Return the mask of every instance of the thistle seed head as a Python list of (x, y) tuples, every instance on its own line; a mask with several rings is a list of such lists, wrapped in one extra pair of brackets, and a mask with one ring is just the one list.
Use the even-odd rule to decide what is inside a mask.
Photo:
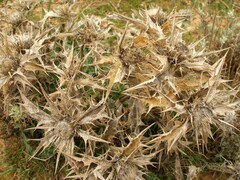
[(18, 53), (24, 54), (26, 49), (30, 49), (31, 47), (34, 43), (32, 34), (22, 33), (24, 34), (17, 35), (13, 35), (9, 37), (9, 42), (11, 43)]
[(23, 21), (23, 14), (22, 16), (21, 12), (14, 12), (14, 13), (10, 15), (9, 20), (11, 24), (15, 27), (18, 27)]
[(69, 124), (65, 121), (61, 121), (58, 123), (57, 124), (55, 128), (55, 132), (61, 139), (66, 140), (71, 138), (73, 134), (73, 130), (70, 124)]

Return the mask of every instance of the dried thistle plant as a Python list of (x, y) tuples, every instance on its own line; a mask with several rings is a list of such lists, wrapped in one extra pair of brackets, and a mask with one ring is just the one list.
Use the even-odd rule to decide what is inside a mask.
[[(105, 108), (101, 102), (95, 105), (93, 104), (84, 112), (81, 102), (75, 98), (70, 97), (68, 93), (61, 90), (58, 92), (56, 92), (53, 99), (49, 96), (42, 90), (48, 103), (45, 105), (45, 109), (52, 113), (51, 115), (41, 110), (29, 100), (22, 94), (21, 96), (23, 101), (23, 107), (26, 113), (38, 121), (38, 125), (33, 129), (40, 129), (44, 130), (44, 136), (41, 141), (38, 147), (33, 155), (34, 157), (41, 149), (43, 150), (53, 144), (55, 147), (58, 154), (56, 165), (56, 170), (57, 170), (59, 158), (61, 154), (73, 156), (75, 147), (74, 141), (74, 137), (78, 136), (82, 138), (85, 144), (86, 151), (88, 141), (109, 143), (96, 135), (94, 131), (91, 130), (91, 126), (94, 125), (94, 121), (101, 118), (108, 117), (104, 110)], [(89, 145), (89, 149), (93, 146)], [(94, 148), (90, 151), (94, 152)]]
[[(169, 15), (157, 7), (136, 12), (133, 17), (117, 14), (104, 18), (84, 15), (79, 20), (77, 11), (78, 3), (60, 5), (57, 10), (49, 11), (42, 9), (45, 13), (42, 19), (37, 23), (33, 23), (27, 19), (27, 14), (14, 14), (10, 19), (11, 24), (16, 27), (9, 32), (1, 32), (0, 47), (0, 87), (1, 93), (6, 103), (9, 97), (14, 98), (16, 104), (21, 103), (22, 116), (17, 120), (27, 117), (35, 120), (38, 124), (28, 130), (39, 130), (43, 133), (39, 144), (31, 158), (35, 157), (52, 145), (57, 155), (55, 172), (57, 171), (61, 155), (65, 159), (65, 163), (71, 170), (67, 177), (77, 179), (144, 179), (151, 169), (161, 169), (170, 158), (174, 163), (167, 165), (175, 170), (175, 178), (184, 179), (182, 165), (186, 162), (181, 159), (188, 149), (200, 154), (208, 152), (209, 141), (219, 134), (218, 139), (240, 131), (235, 127), (239, 114), (239, 108), (238, 89), (230, 86), (222, 74), (225, 62), (228, 61), (227, 49), (208, 52), (198, 46), (203, 40), (187, 44), (183, 38), (185, 21), (191, 18), (191, 12), (184, 10), (173, 10)], [(119, 19), (127, 22), (124, 30), (119, 30), (110, 19)], [(24, 1), (19, 1), (28, 13), (36, 7), (30, 1), (24, 5)], [(112, 47), (106, 43), (106, 38), (115, 37), (118, 42)], [(191, 165), (188, 177), (196, 176), (198, 169)], [(226, 53), (216, 60), (211, 56)], [(24, 24), (25, 19), (28, 25)]]
[(1, 55), (2, 57), (1, 62), (2, 66), (1, 77), (1, 86), (0, 86), (4, 96), (6, 97), (9, 92), (9, 88), (16, 86), (12, 90), (17, 88), (24, 88), (20, 90), (25, 90), (27, 85), (28, 86), (38, 91), (33, 82), (37, 80), (35, 73), (38, 71), (45, 73), (47, 72), (47, 67), (43, 64), (39, 63), (39, 60), (41, 60), (41, 55), (36, 47), (40, 47), (39, 41), (34, 41), (34, 38), (29, 34), (23, 34), (19, 35), (15, 35), (9, 36), (5, 35), (2, 37), (1, 50)]
[(82, 166), (73, 168), (74, 169), (78, 169), (77, 175), (70, 175), (69, 173), (69, 178), (81, 178), (86, 179), (91, 178), (96, 179), (100, 178), (101, 179), (117, 179), (121, 180), (126, 179), (144, 179), (143, 176), (146, 172), (145, 172), (148, 165), (153, 165), (150, 161), (156, 153), (149, 153), (144, 149), (144, 145), (141, 143), (144, 133), (152, 126), (149, 126), (139, 133), (135, 138), (131, 139), (129, 143), (126, 147), (118, 147), (110, 146), (107, 152), (97, 157), (91, 156), (91, 157), (87, 155), (83, 154), (79, 155), (82, 157), (69, 156), (74, 160), (82, 163)]

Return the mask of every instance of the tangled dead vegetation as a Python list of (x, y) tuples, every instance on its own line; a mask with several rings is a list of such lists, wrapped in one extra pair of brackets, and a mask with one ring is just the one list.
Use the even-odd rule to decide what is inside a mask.
[[(52, 145), (57, 155), (55, 171), (59, 171), (60, 157), (65, 160), (64, 166), (70, 167), (66, 178), (87, 179), (145, 179), (150, 172), (166, 173), (166, 168), (175, 168), (175, 175), (177, 179), (182, 179), (197, 173), (196, 168), (182, 159), (188, 156), (189, 151), (201, 154), (209, 154), (209, 142), (217, 138), (220, 142), (231, 136), (239, 136), (239, 111), (238, 84), (234, 87), (228, 83), (230, 79), (224, 78), (223, 73), (228, 56), (229, 48), (209, 52), (199, 46), (201, 40), (187, 44), (182, 37), (186, 32), (183, 25), (191, 16), (191, 12), (186, 10), (174, 10), (168, 14), (164, 12), (158, 7), (145, 10), (140, 10), (131, 17), (120, 14), (115, 14), (102, 18), (94, 16), (84, 15), (80, 17), (76, 13), (80, 8), (77, 3), (60, 5), (56, 11), (46, 11), (40, 21), (36, 22), (29, 20), (28, 16), (39, 5), (30, 1), (20, 1), (22, 12), (16, 11), (10, 17), (6, 16), (4, 20), (9, 29), (0, 33), (0, 86), (2, 99), (1, 110), (5, 117), (10, 117), (27, 126), (29, 131), (36, 130), (42, 133), (39, 144), (31, 158), (35, 157)], [(122, 21), (126, 22), (124, 30), (116, 27), (115, 21)], [(235, 177), (240, 177), (236, 166), (229, 174)], [(223, 56), (213, 62), (212, 55)], [(13, 106), (16, 110), (13, 114)]]

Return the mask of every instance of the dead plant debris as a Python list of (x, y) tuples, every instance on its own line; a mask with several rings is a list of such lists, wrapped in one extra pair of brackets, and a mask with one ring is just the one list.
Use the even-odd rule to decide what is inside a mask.
[[(208, 155), (212, 149), (211, 144), (216, 138), (220, 143), (230, 136), (239, 137), (239, 88), (235, 80), (233, 85), (223, 72), (229, 63), (229, 52), (234, 50), (226, 47), (224, 49), (209, 51), (201, 46), (205, 39), (189, 43), (184, 41), (183, 36), (186, 31), (185, 23), (193, 16), (190, 10), (174, 10), (170, 13), (166, 13), (159, 7), (154, 7), (137, 11), (131, 17), (119, 13), (115, 13), (102, 17), (92, 15), (78, 14), (81, 9), (78, 2), (60, 4), (56, 9), (48, 9), (42, 6), (42, 18), (36, 22), (27, 17), (42, 5), (33, 1), (20, 1), (13, 3), (11, 16), (5, 16), (2, 20), (8, 28), (1, 29), (0, 36), (0, 87), (2, 99), (1, 106), (2, 114), (27, 132), (40, 132), (39, 143), (35, 150), (29, 155), (31, 159), (36, 158), (49, 148), (53, 147), (53, 152), (57, 154), (55, 160), (55, 172), (61, 171), (62, 167), (68, 167), (66, 178), (81, 179), (117, 179), (121, 180), (146, 179), (152, 171), (163, 175), (168, 169), (175, 169), (173, 174), (176, 179), (195, 179), (200, 172), (200, 168), (184, 160), (191, 152)], [(224, 172), (233, 178), (239, 178), (239, 162), (229, 163), (224, 166)], [(125, 30), (120, 29), (115, 25), (116, 21), (125, 22)], [(238, 73), (239, 68), (231, 65), (232, 69)], [(227, 77), (236, 77), (231, 74)], [(217, 166), (211, 165), (209, 169)]]

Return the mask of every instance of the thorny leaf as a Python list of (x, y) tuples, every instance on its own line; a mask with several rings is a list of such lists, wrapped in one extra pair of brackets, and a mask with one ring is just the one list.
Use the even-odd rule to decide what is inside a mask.
[(80, 116), (77, 120), (73, 122), (73, 124), (75, 127), (78, 123), (80, 125), (83, 124), (92, 124), (94, 120), (105, 118), (103, 117), (108, 117), (106, 112), (105, 111), (105, 107), (103, 103), (103, 100), (101, 101), (97, 104), (90, 107), (89, 108), (89, 109), (85, 111), (87, 112), (84, 112), (84, 114)]
[(175, 178), (178, 180), (183, 180), (184, 178), (182, 170), (180, 158), (178, 153), (176, 153), (175, 164)]
[(137, 36), (136, 39), (135, 37), (133, 41), (135, 46), (139, 48), (141, 48), (151, 45), (151, 41), (146, 37), (142, 35)]
[(130, 112), (128, 117), (128, 121), (131, 122), (131, 129), (137, 133), (138, 133), (140, 125), (141, 126), (145, 124), (142, 121), (142, 116), (146, 111), (145, 105), (140, 100), (134, 99), (132, 104), (130, 108), (129, 109)]
[(91, 140), (90, 141), (98, 142), (109, 143), (109, 142), (97, 137), (91, 135), (85, 131), (81, 130), (80, 130), (77, 132), (80, 137), (83, 138), (85, 145), (86, 148), (87, 146), (87, 141)]
[(156, 96), (158, 97), (141, 98), (139, 99), (142, 101), (148, 104), (149, 105), (149, 109), (148, 112), (153, 108), (155, 107), (166, 108), (166, 109), (171, 106), (171, 105), (168, 100), (165, 99), (167, 98), (160, 96)]
[(96, 65), (111, 64), (112, 64), (112, 67), (107, 76), (108, 80), (109, 78), (109, 83), (107, 89), (107, 91), (105, 96), (105, 100), (106, 102), (106, 98), (107, 99), (114, 84), (114, 83), (121, 82), (122, 79), (124, 75), (124, 70), (121, 62), (119, 58), (118, 57), (110, 56), (102, 56), (100, 60), (96, 63)]
[(137, 85), (133, 87), (129, 88), (124, 91), (126, 93), (127, 92), (136, 90), (144, 87), (149, 84), (154, 82), (156, 79), (156, 77), (154, 77), (152, 78)]
[(74, 83), (80, 88), (85, 87), (83, 86), (88, 86), (94, 88), (92, 89), (97, 89), (106, 91), (106, 88), (101, 86), (102, 85), (99, 85), (97, 81), (92, 78), (88, 78), (88, 77), (86, 78), (77, 80), (76, 79)]
[(64, 64), (66, 69), (68, 69), (73, 65), (72, 61), (73, 63), (73, 57), (74, 47), (74, 43), (71, 48), (71, 50), (68, 56), (67, 55), (66, 63)]
[(36, 90), (36, 91), (40, 93), (40, 91), (30, 82), (29, 81), (25, 75), (18, 69), (13, 75), (14, 79), (14, 83), (17, 84), (15, 83), (20, 82), (23, 86), (24, 91), (26, 86), (27, 85), (31, 87)]
[(45, 69), (40, 65), (36, 63), (32, 62), (26, 62), (25, 64), (24, 62), (23, 68), (28, 71), (34, 71), (32, 72), (41, 71), (45, 71)]
[(167, 147), (168, 152), (169, 152), (177, 142), (180, 139), (186, 135), (188, 128), (188, 120), (186, 120), (182, 122), (177, 124), (174, 126), (172, 128), (169, 132), (162, 134), (161, 134), (157, 137), (153, 139), (149, 142), (149, 144), (154, 143), (158, 143), (162, 141), (167, 141), (168, 145), (167, 144), (168, 148)]
[[(60, 87), (66, 83), (69, 83), (73, 85), (76, 84), (74, 83), (80, 80), (75, 77), (80, 74), (80, 68), (83, 63), (84, 62), (88, 59), (91, 54), (93, 49), (90, 50), (84, 57), (80, 59), (79, 57), (73, 55), (74, 46), (72, 44), (71, 52), (66, 55), (66, 61), (65, 68), (61, 69), (55, 65), (54, 66), (56, 70), (57, 74), (59, 74), (60, 75), (59, 80), (60, 80), (59, 87)], [(66, 51), (65, 53), (67, 53)], [(82, 74), (84, 74), (83, 72)]]
[(227, 53), (213, 65), (214, 73), (207, 84), (209, 84), (209, 90), (205, 98), (205, 101), (208, 103), (212, 100), (216, 92), (217, 92), (216, 89), (218, 86), (220, 82), (220, 73), (223, 67), (223, 64), (225, 60)]
[(103, 134), (103, 139), (110, 141), (110, 139), (112, 139), (117, 132), (117, 128), (118, 122), (121, 117), (122, 116), (112, 119), (114, 120), (109, 120), (107, 124), (106, 128)]
[(186, 75), (182, 77), (176, 78), (176, 85), (179, 90), (180, 91), (193, 90), (203, 86), (206, 82), (207, 83), (210, 78), (210, 76), (204, 73), (201, 74), (197, 73), (190, 73), (186, 74)]
[(34, 104), (29, 100), (28, 99), (25, 95), (21, 93), (21, 97), (23, 101), (23, 102), (22, 106), (27, 113), (33, 118), (37, 120), (46, 121), (54, 121), (53, 117), (50, 115), (41, 110)]
[(56, 13), (52, 12), (54, 11), (50, 11), (46, 13), (43, 18), (40, 22), (42, 23), (42, 29), (44, 29), (44, 27), (48, 18), (59, 18), (60, 16)]
[(137, 136), (138, 137), (136, 137), (131, 140), (130, 141), (130, 142), (127, 147), (125, 147), (122, 153), (122, 156), (129, 157), (138, 149), (141, 144), (141, 140), (143, 136), (146, 132), (153, 124), (149, 126), (140, 132)]
[[(148, 166), (156, 164), (160, 167), (166, 156), (165, 146), (163, 142), (167, 142), (167, 153), (175, 151), (175, 160), (176, 178), (183, 179), (180, 152), (184, 153), (184, 148), (189, 148), (190, 144), (207, 148), (208, 139), (217, 136), (219, 131), (222, 137), (229, 132), (235, 132), (239, 113), (238, 87), (231, 88), (227, 80), (223, 80), (222, 71), (227, 53), (214, 63), (212, 56), (227, 50), (227, 49), (208, 52), (198, 46), (206, 42), (206, 38), (189, 45), (183, 40), (184, 29), (182, 25), (192, 15), (187, 11), (173, 11), (167, 15), (158, 7), (147, 10), (141, 10), (131, 17), (119, 14), (111, 17), (128, 21), (124, 30), (118, 29), (114, 23), (104, 18), (82, 15), (82, 19), (78, 18), (79, 2), (71, 5), (62, 4), (58, 11), (47, 11), (39, 24), (29, 21), (27, 15), (35, 9), (22, 1), (23, 12), (18, 12), (7, 19), (12, 26), (8, 33), (3, 27), (0, 33), (0, 88), (4, 97), (4, 107), (10, 101), (5, 98), (13, 99), (12, 104), (22, 100), (22, 111), (38, 122), (36, 127), (30, 128), (43, 130), (43, 136), (32, 157), (53, 145), (57, 154), (55, 168), (57, 172), (60, 156), (63, 155), (67, 164), (71, 166), (69, 178), (90, 179), (144, 179), (143, 175), (149, 172)], [(123, 84), (127, 88), (116, 101), (109, 96), (115, 83)], [(76, 155), (75, 136), (80, 136), (81, 142), (85, 143), (84, 153)], [(191, 174), (197, 176), (196, 168), (189, 168), (189, 179)], [(197, 136), (195, 141), (189, 142), (192, 132)], [(80, 67), (89, 68), (91, 72), (82, 72)], [(165, 132), (161, 134), (153, 135), (159, 132), (160, 126)], [(94, 96), (89, 95), (88, 88), (94, 91)], [(51, 79), (48, 72), (54, 74), (54, 83)], [(217, 133), (212, 132), (212, 125), (218, 129)], [(156, 120), (157, 126), (148, 125)], [(143, 125), (148, 127), (139, 133)], [(35, 90), (41, 94), (35, 97)], [(93, 60), (92, 64), (87, 63), (89, 59)], [(134, 139), (126, 134), (135, 135)], [(112, 38), (114, 42), (106, 42)], [(126, 138), (130, 141), (127, 145)], [(114, 40), (119, 39), (118, 44)], [(237, 68), (234, 72), (239, 73)], [(186, 139), (183, 143), (182, 137)], [(149, 146), (143, 145), (147, 142)], [(105, 66), (109, 71), (104, 70)], [(102, 86), (108, 83), (107, 87)], [(144, 135), (149, 130), (148, 135)]]
[[(0, 78), (0, 88), (1, 90), (10, 79), (8, 76), (4, 76)], [(6, 94), (5, 92), (4, 94)]]

